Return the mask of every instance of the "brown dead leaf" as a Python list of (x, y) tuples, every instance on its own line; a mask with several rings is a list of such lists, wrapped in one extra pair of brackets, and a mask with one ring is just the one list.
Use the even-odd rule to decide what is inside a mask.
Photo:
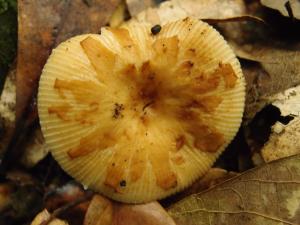
[[(31, 225), (39, 225), (44, 224), (42, 223), (46, 221), (50, 218), (51, 214), (46, 210), (48, 209), (45, 209), (37, 215), (32, 222)], [(47, 224), (50, 225), (67, 225), (69, 224), (65, 221), (58, 219), (54, 219), (49, 223)]]
[(275, 46), (258, 45), (254, 45), (256, 44), (240, 46), (238, 47), (233, 44), (231, 45), (238, 56), (242, 58), (258, 62), (262, 65), (263, 69), (269, 74), (270, 78), (269, 82), (266, 82), (264, 86), (265, 90), (264, 93), (269, 95), (277, 93), (285, 90), (296, 85), (300, 84), (300, 51), (296, 49), (292, 50), (280, 48), (276, 48)]
[(288, 0), (290, 1), (284, 0), (275, 0), (277, 1), (271, 0), (260, 0), (262, 4), (266, 6), (267, 7), (277, 10), (283, 15), (287, 17), (290, 17), (300, 19), (300, 2), (297, 0)]
[(261, 111), (262, 108), (269, 103), (269, 101), (261, 97), (264, 95), (265, 91), (265, 86), (267, 86), (271, 79), (267, 72), (265, 71), (259, 63), (255, 63), (253, 64), (242, 64), (243, 73), (245, 77), (246, 81), (246, 99), (244, 117), (243, 123), (246, 124), (255, 116), (257, 112)]
[(293, 120), (287, 125), (283, 125), (278, 122), (273, 127), (273, 132), (270, 137), (269, 141), (265, 144), (261, 151), (263, 157), (266, 162), (268, 162), (300, 153), (300, 118), (298, 117)]
[(133, 205), (135, 204), (126, 204), (114, 202), (107, 199), (99, 195), (95, 195), (92, 200), (87, 211), (84, 222), (84, 225), (147, 225), (175, 225), (174, 221), (162, 207), (158, 202), (154, 202), (143, 204)]
[(171, 218), (162, 206), (157, 202), (152, 202), (148, 203), (139, 205), (135, 205), (117, 204), (114, 208), (114, 212), (113, 225), (141, 225), (139, 224), (148, 225), (176, 225), (172, 218)]
[(249, 67), (244, 67), (244, 73), (247, 80), (252, 79), (252, 82), (248, 82), (248, 91), (246, 109), (246, 118), (252, 118), (262, 107), (271, 102), (271, 96), (282, 91), (300, 84), (300, 51), (296, 48), (293, 50), (278, 48), (274, 46), (270, 46), (259, 44), (254, 44), (238, 45), (232, 42), (231, 45), (237, 55), (241, 58), (257, 62), (259, 64), (253, 64)]
[(52, 0), (40, 1), (35, 0), (31, 1), (18, 1), (18, 47), (16, 81), (16, 117), (13, 122), (16, 126), (12, 130), (12, 134), (7, 139), (4, 148), (9, 149), (5, 154), (1, 164), (1, 170), (7, 169), (15, 159), (22, 155), (24, 141), (26, 142), (28, 133), (34, 126), (34, 122), (37, 122), (37, 113), (35, 96), (37, 89), (37, 83), (43, 67), (53, 47), (57, 46), (62, 41), (77, 34), (88, 33), (96, 33), (100, 31), (101, 26), (107, 24), (112, 13), (121, 0), (111, 0), (107, 1), (97, 0), (89, 1), (89, 4), (81, 0), (67, 0), (63, 1), (59, 0)]
[(246, 9), (245, 4), (243, 0), (205, 0), (207, 1), (199, 0), (198, 1), (192, 0), (173, 0), (174, 7), (178, 7), (183, 9), (187, 14), (187, 15), (192, 16), (203, 19), (226, 19), (226, 18), (242, 16), (246, 14)]
[(243, 72), (247, 81), (247, 89), (245, 115), (244, 124), (250, 121), (265, 105), (269, 103), (269, 96), (294, 86), (300, 83), (299, 56), (300, 45), (299, 34), (299, 24), (295, 23), (289, 23), (285, 20), (282, 20), (274, 15), (270, 15), (265, 12), (261, 4), (256, 1), (251, 1), (247, 6), (247, 11), (252, 15), (261, 17), (265, 20), (267, 24), (255, 23), (249, 21), (245, 22), (233, 22), (218, 24), (217, 26), (220, 31), (239, 57), (248, 61), (241, 61)]
[(18, 1), (18, 51), (17, 76), (16, 74), (17, 81), (16, 85), (17, 89), (16, 98), (16, 119), (18, 120), (27, 106), (37, 86), (37, 81), (46, 60), (55, 41), (55, 37), (58, 32), (58, 27), (62, 20), (63, 12), (68, 5), (68, 1), (55, 0), (39, 1), (33, 0), (35, 1)]
[(257, 1), (247, 1), (246, 7), (249, 14), (263, 18), (266, 24), (260, 23), (254, 23), (253, 21), (218, 23), (217, 28), (232, 47), (237, 55), (241, 58), (246, 60), (241, 61), (243, 72), (247, 81), (247, 89), (245, 115), (243, 122), (246, 125), (266, 104), (270, 103), (267, 97), (298, 84), (299, 80), (299, 52), (300, 48), (299, 29), (300, 24), (286, 19), (278, 15), (268, 11)]
[(129, 17), (126, 5), (125, 0), (123, 0), (117, 7), (113, 13), (112, 14), (109, 21), (109, 26), (114, 28), (120, 26), (124, 21), (127, 17)]
[(108, 225), (112, 224), (113, 212), (113, 202), (99, 195), (94, 195), (90, 203), (84, 218), (84, 225)]
[(271, 101), (273, 105), (277, 107), (280, 111), (282, 116), (286, 116), (299, 117), (300, 115), (300, 97), (299, 99), (300, 93), (300, 85), (298, 85), (298, 86), (287, 89), (284, 91), (274, 95), (270, 96), (269, 101)]
[(68, 8), (65, 9), (65, 16), (60, 26), (60, 31), (56, 38), (56, 45), (69, 38), (76, 35), (86, 33), (99, 33), (101, 27), (107, 24), (113, 12), (122, 0), (107, 0), (105, 1), (101, 0), (97, 0), (89, 1), (89, 4), (86, 4), (85, 1), (79, 0), (72, 0), (69, 4)]
[(300, 218), (300, 155), (286, 158), (248, 171), (241, 175), (211, 189), (201, 193), (190, 196), (170, 207), (168, 211), (178, 225), (209, 224), (221, 224), (225, 225), (240, 224), (246, 225), (261, 224), (268, 225), (287, 224), (294, 225), (299, 224)]
[(263, 159), (267, 162), (293, 155), (300, 153), (300, 146), (299, 142), (300, 136), (300, 128), (299, 130), (300, 122), (300, 85), (296, 86), (296, 87), (288, 89), (283, 92), (271, 96), (267, 99), (275, 106), (280, 110), (282, 116), (292, 118), (294, 119), (284, 124), (277, 121), (272, 127), (272, 132), (268, 141), (262, 148), (261, 152)]
[(210, 169), (207, 173), (188, 188), (181, 192), (166, 199), (162, 201), (163, 206), (168, 206), (173, 203), (178, 201), (190, 195), (195, 194), (213, 187), (214, 186), (238, 175), (238, 173), (234, 172), (229, 172), (223, 169), (219, 168), (210, 168)]
[(154, 0), (126, 0), (127, 7), (129, 12), (131, 16), (134, 16), (146, 9), (150, 7), (152, 7), (156, 5), (156, 1)]
[(196, 193), (212, 187), (229, 179), (238, 175), (238, 173), (234, 172), (229, 172), (223, 169), (219, 168), (211, 168), (200, 180), (191, 186), (192, 187), (188, 189), (190, 194), (194, 194)]
[(25, 108), (28, 104), (37, 87), (37, 81), (51, 49), (68, 38), (78, 34), (87, 33), (98, 33), (103, 25), (107, 24), (112, 13), (121, 0), (111, 0), (107, 1), (97, 0), (91, 1), (87, 4), (81, 0), (68, 0), (64, 1), (58, 0), (52, 0), (42, 1), (34, 0), (32, 1), (18, 1), (18, 17), (19, 24), (18, 37), (18, 54), (17, 77), (17, 97), (16, 110), (17, 120), (19, 119)]
[(247, 15), (245, 4), (242, 0), (205, 0), (207, 1), (199, 0), (171, 0), (162, 3), (156, 8), (149, 8), (136, 15), (132, 14), (130, 15), (135, 16), (135, 20), (142, 21), (146, 21), (152, 24), (163, 24), (167, 22), (173, 21), (184, 18), (188, 16), (195, 17), (201, 19), (220, 20), (234, 18), (242, 17)]

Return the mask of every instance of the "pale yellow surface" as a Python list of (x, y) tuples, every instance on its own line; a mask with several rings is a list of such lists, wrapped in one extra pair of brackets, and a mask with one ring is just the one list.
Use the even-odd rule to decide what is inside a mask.
[[(66, 172), (88, 187), (118, 201), (129, 202), (145, 202), (166, 197), (181, 190), (189, 185), (207, 171), (234, 137), (240, 125), (244, 108), (245, 88), (244, 80), (238, 60), (220, 34), (207, 24), (198, 20), (190, 19), (167, 24), (162, 29), (158, 35), (151, 34), (149, 25), (132, 23), (125, 28), (129, 33), (130, 38), (129, 42), (122, 35), (118, 37), (110, 29), (102, 28), (101, 35), (91, 34), (77, 36), (61, 44), (53, 51), (44, 68), (39, 85), (38, 107), (41, 126), (47, 144), (55, 158)], [(185, 96), (198, 98), (208, 96), (220, 96), (223, 101), (211, 112), (204, 112), (197, 109), (192, 110), (208, 127), (213, 127), (224, 136), (224, 143), (214, 152), (207, 152), (194, 146), (195, 136), (186, 131), (187, 122), (174, 116), (177, 109), (185, 98), (179, 96)], [(133, 103), (131, 86), (123, 80), (121, 71), (128, 65), (134, 64), (138, 70), (149, 59), (159, 69), (158, 74), (162, 87), (166, 86), (175, 92), (174, 97), (168, 97), (168, 93), (159, 99), (157, 108), (165, 108), (157, 110), (152, 106), (147, 107), (147, 126), (140, 121), (144, 113), (145, 102)], [(231, 65), (237, 78), (234, 88), (226, 88), (223, 78), (215, 90), (199, 95), (190, 88), (193, 84), (195, 76), (202, 74), (209, 76), (217, 69), (220, 63)], [(99, 64), (93, 65), (80, 43), (88, 37), (99, 42), (113, 54), (99, 61)], [(100, 148), (93, 149), (87, 154), (83, 156), (72, 158), (67, 154), (71, 149), (78, 148), (82, 139), (96, 130), (100, 133), (95, 145)], [(88, 89), (83, 91), (85, 96), (76, 96), (67, 90), (61, 94), (54, 87), (56, 79), (92, 84)], [(111, 169), (109, 177), (107, 177), (109, 167), (113, 163), (118, 164), (121, 179), (126, 181), (126, 187), (112, 188), (105, 183), (107, 179), (115, 177)], [(178, 45), (178, 50), (174, 49), (167, 58), (154, 51), (154, 44), (169, 38), (172, 39), (172, 46)], [(130, 171), (138, 164), (132, 162), (138, 150), (143, 152), (142, 158), (142, 175), (134, 182)], [(49, 114), (49, 107), (67, 105), (72, 109), (66, 113), (63, 120), (53, 113)], [(184, 76), (176, 71), (185, 60), (193, 60), (193, 69), (190, 75)], [(90, 100), (97, 103), (96, 113), (82, 118), (77, 118), (83, 113), (91, 109)], [(116, 119), (113, 115), (116, 103), (124, 105), (123, 116)], [(185, 143), (181, 148), (176, 150), (176, 136), (185, 135)], [(164, 174), (168, 175), (170, 179), (162, 185), (158, 185), (160, 179), (164, 179)], [(187, 49), (196, 49), (196, 56), (187, 56)], [(105, 149), (102, 143), (109, 140), (108, 135), (114, 136)], [(130, 41), (134, 42), (131, 47), (125, 47)], [(172, 159), (176, 157), (180, 159), (176, 162)], [(156, 164), (156, 159), (162, 160)], [(156, 166), (162, 166), (157, 171)], [(139, 73), (135, 76), (143, 76)]]

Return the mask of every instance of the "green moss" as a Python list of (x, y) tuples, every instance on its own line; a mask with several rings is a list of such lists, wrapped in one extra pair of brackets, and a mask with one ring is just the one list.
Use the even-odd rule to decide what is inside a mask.
[(0, 0), (0, 14), (1, 14), (6, 11), (10, 9), (8, 8), (11, 8), (16, 11), (17, 7), (17, 3), (16, 0)]

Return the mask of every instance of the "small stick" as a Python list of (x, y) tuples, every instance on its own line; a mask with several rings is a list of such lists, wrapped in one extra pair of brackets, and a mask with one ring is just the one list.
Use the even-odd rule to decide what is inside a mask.
[(290, 18), (293, 19), (294, 19), (294, 15), (292, 10), (290, 1), (287, 1), (284, 6), (285, 6), (286, 9)]
[(75, 206), (87, 201), (88, 201), (93, 197), (94, 193), (92, 191), (88, 191), (87, 194), (81, 197), (80, 197), (74, 201), (70, 202), (66, 204), (61, 207), (58, 208), (53, 211), (48, 219), (40, 223), (40, 225), (48, 225), (52, 220), (56, 218), (64, 212), (74, 207)]

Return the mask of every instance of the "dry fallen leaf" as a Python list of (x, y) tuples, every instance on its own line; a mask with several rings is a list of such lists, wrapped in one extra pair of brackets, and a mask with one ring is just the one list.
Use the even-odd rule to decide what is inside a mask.
[(84, 218), (84, 225), (108, 225), (112, 224), (113, 214), (113, 202), (108, 199), (99, 195), (94, 195), (90, 203)]
[(128, 14), (125, 1), (123, 0), (117, 7), (113, 13), (112, 14), (109, 21), (109, 26), (114, 28), (120, 26), (124, 21), (128, 15)]
[(202, 178), (188, 189), (187, 189), (191, 195), (201, 191), (205, 190), (225, 181), (226, 180), (230, 179), (238, 175), (238, 173), (234, 172), (230, 172), (220, 168), (211, 168)]
[(287, 125), (283, 125), (278, 122), (273, 126), (273, 132), (270, 137), (269, 141), (265, 144), (261, 151), (263, 157), (266, 162), (268, 162), (300, 153), (300, 118), (298, 117), (293, 120)]
[(37, 86), (37, 81), (46, 60), (55, 41), (55, 37), (59, 31), (58, 29), (60, 22), (61, 24), (64, 9), (68, 6), (68, 1), (53, 0), (41, 1), (32, 0), (34, 1), (18, 1), (18, 53), (17, 74), (16, 76), (17, 80), (16, 87), (17, 85), (16, 102), (16, 120), (20, 119), (23, 112), (27, 106)]
[(300, 155), (282, 159), (248, 171), (241, 175), (213, 188), (209, 190), (198, 194), (192, 195), (173, 205), (168, 211), (178, 225), (189, 225), (220, 224), (224, 225), (241, 224), (246, 225), (261, 224), (268, 225), (287, 224), (294, 225), (299, 224), (300, 218)]
[(176, 225), (172, 218), (171, 218), (162, 206), (157, 202), (152, 202), (148, 203), (139, 205), (128, 205), (124, 204), (118, 205), (114, 208), (115, 211), (112, 225), (141, 225), (139, 224), (148, 225)]
[(220, 0), (222, 1), (214, 0), (205, 0), (207, 1), (199, 0), (171, 0), (162, 3), (156, 8), (149, 8), (136, 15), (132, 13), (130, 14), (133, 16), (139, 21), (146, 21), (152, 24), (163, 24), (167, 22), (173, 21), (184, 18), (190, 16), (202, 19), (219, 20), (240, 17), (247, 15), (245, 4), (242, 0)]
[(300, 86), (296, 86), (296, 87), (288, 89), (281, 93), (276, 94), (269, 97), (268, 100), (269, 101), (280, 110), (282, 116), (293, 116), (294, 119), (285, 125), (277, 121), (272, 127), (272, 132), (268, 141), (263, 147), (261, 151), (263, 157), (266, 162), (272, 161), (278, 159), (300, 153), (300, 146), (299, 142), (300, 136), (300, 99)]
[(126, 0), (126, 4), (129, 12), (131, 16), (134, 16), (141, 12), (149, 7), (152, 7), (156, 5), (156, 1), (154, 0)]
[[(39, 225), (44, 224), (42, 223), (46, 221), (50, 218), (51, 214), (46, 210), (48, 209), (45, 209), (37, 215), (32, 222), (31, 225)], [(47, 224), (50, 225), (68, 225), (68, 223), (62, 220), (58, 219), (53, 219), (52, 221)]]
[[(260, 0), (262, 4), (266, 6), (267, 7), (277, 10), (283, 15), (289, 17), (290, 17), (293, 15), (294, 18), (300, 19), (300, 2), (297, 0), (292, 0), (286, 1), (288, 0)], [(292, 12), (292, 15), (289, 14)]]
[(248, 89), (252, 89), (253, 93), (247, 96), (249, 101), (246, 107), (246, 117), (251, 118), (264, 106), (272, 101), (272, 95), (276, 94), (289, 88), (300, 84), (300, 51), (295, 48), (292, 50), (277, 48), (273, 46), (259, 45), (252, 44), (239, 46), (232, 42), (231, 45), (237, 55), (241, 58), (257, 62), (261, 65), (255, 66), (254, 70), (246, 68), (244, 70), (245, 74), (248, 79), (252, 76), (254, 80), (252, 82), (248, 82)]
[(15, 125), (14, 123), (15, 119), (15, 115), (16, 93), (16, 88), (15, 84), (16, 74), (16, 70), (14, 66), (10, 71), (6, 78), (3, 90), (1, 94), (0, 103), (0, 154), (2, 155), (6, 149), (13, 134), (14, 129)]
[(198, 180), (191, 186), (183, 191), (164, 200), (162, 202), (164, 206), (167, 206), (184, 198), (188, 196), (208, 189), (211, 188), (216, 185), (234, 177), (238, 175), (238, 173), (234, 172), (230, 172), (220, 168), (210, 168), (210, 170), (202, 177)]
[(88, 33), (95, 33), (99, 32), (101, 27), (108, 23), (111, 14), (115, 9), (121, 0), (111, 0), (107, 1), (97, 0), (88, 3), (82, 0), (68, 0), (64, 1), (56, 0), (52, 0), (40, 1), (35, 0), (31, 1), (18, 1), (18, 44), (16, 80), (16, 104), (15, 109), (16, 117), (12, 123), (16, 124), (11, 130), (12, 134), (7, 136), (4, 144), (3, 149), (10, 149), (5, 154), (3, 162), (1, 165), (1, 170), (7, 169), (17, 157), (22, 155), (24, 141), (26, 142), (28, 133), (32, 128), (34, 122), (37, 122), (37, 114), (35, 96), (37, 89), (37, 83), (43, 67), (52, 49), (62, 41), (77, 34)]
[(256, 113), (260, 111), (268, 102), (267, 100), (262, 98), (262, 95), (264, 95), (265, 91), (264, 92), (265, 84), (268, 88), (268, 82), (270, 82), (270, 77), (268, 74), (262, 67), (259, 63), (254, 63), (256, 64), (244, 65), (242, 63), (243, 74), (245, 75), (246, 83), (247, 83), (246, 88), (246, 99), (244, 116), (243, 123), (246, 124), (256, 115)]
[(17, 120), (19, 119), (29, 102), (37, 87), (37, 80), (38, 80), (45, 62), (52, 48), (64, 40), (77, 34), (88, 33), (98, 33), (103, 25), (107, 24), (112, 13), (117, 6), (120, 0), (111, 0), (107, 1), (97, 0), (87, 3), (81, 0), (68, 0), (64, 1), (56, 0), (52, 0), (42, 1), (34, 0), (32, 1), (18, 1), (18, 16), (19, 25), (18, 36), (19, 34), (18, 51), (17, 80), (17, 97), (16, 110)]
[(243, 0), (204, 0), (206, 1), (200, 0), (197, 1), (193, 0), (172, 0), (173, 4), (174, 7), (178, 7), (184, 10), (187, 14), (187, 15), (192, 16), (203, 19), (227, 19), (229, 18), (242, 16), (246, 14), (246, 9), (245, 4)]
[[(298, 156), (282, 160), (251, 171), (205, 192), (188, 197), (170, 208), (170, 212), (179, 224), (223, 224), (244, 224), (248, 225), (259, 224), (298, 224), (300, 211), (299, 207), (300, 197), (299, 164), (300, 158)], [(18, 117), (22, 114), (36, 88), (35, 82), (38, 78), (42, 67), (52, 47), (70, 36), (87, 31), (98, 32), (100, 26), (107, 23), (113, 10), (119, 1), (115, 0), (110, 1), (70, 0), (60, 1), (56, 0), (34, 1), (19, 1), (19, 38), (18, 87)], [(265, 36), (268, 41), (269, 45), (263, 45), (248, 43), (246, 39), (249, 33), (236, 29), (237, 25), (227, 29), (236, 39), (234, 43), (238, 44), (239, 56), (251, 61), (249, 66), (243, 68), (249, 83), (248, 88), (250, 99), (247, 104), (246, 112), (253, 111), (251, 118), (267, 103), (271, 103), (279, 107), (283, 115), (293, 114), (297, 113), (295, 105), (298, 100), (293, 95), (284, 93), (281, 97), (279, 92), (296, 85), (300, 83), (298, 51), (296, 47), (283, 48), (275, 47), (272, 37)], [(199, 18), (228, 20), (233, 17), (242, 17), (248, 13), (242, 0), (227, 0), (188, 1), (172, 0), (162, 4), (158, 10), (150, 9), (138, 15), (138, 19), (159, 23), (163, 20), (180, 18), (193, 15)], [(269, 157), (274, 156), (271, 160), (298, 152), (299, 120), (296, 118), (286, 126), (275, 124), (269, 141), (264, 148), (270, 147)], [(122, 207), (113, 203), (113, 211), (119, 213), (119, 218), (123, 223), (123, 218), (131, 217), (134, 223), (139, 221), (135, 218), (138, 210), (131, 206)], [(133, 16), (149, 3), (154, 2), (150, 0), (139, 1), (133, 0), (127, 0), (129, 10)], [(277, 9), (287, 16), (286, 8), (282, 8), (287, 1), (272, 1), (260, 0), (266, 6)], [(63, 202), (70, 201), (65, 188), (61, 195), (57, 197), (55, 201), (48, 200), (48, 206), (54, 209)], [(290, 0), (291, 8), (295, 18), (299, 18), (297, 12), (299, 8), (294, 8), (294, 1)], [(204, 186), (208, 187), (219, 179), (213, 178), (211, 182), (208, 178)], [(254, 31), (251, 40), (255, 42), (261, 37)], [(100, 209), (95, 207), (93, 218), (99, 216)], [(155, 212), (163, 210), (158, 204), (153, 207)], [(100, 8), (94, 8), (92, 4), (99, 4)], [(121, 12), (117, 21), (124, 16)], [(99, 223), (103, 224), (101, 219), (96, 219)], [(147, 206), (144, 211), (148, 215)], [(233, 38), (226, 36), (232, 42)], [(111, 218), (100, 215), (101, 218)], [(250, 26), (245, 26), (247, 30)], [(73, 193), (73, 198), (77, 195)]]
[(139, 205), (117, 203), (109, 200), (99, 195), (94, 195), (92, 200), (87, 211), (84, 222), (84, 225), (175, 225), (174, 221), (162, 207), (158, 202), (152, 202), (144, 204), (137, 204)]
[(277, 17), (271, 13), (266, 13), (261, 4), (257, 1), (252, 1), (247, 4), (247, 11), (252, 15), (262, 17), (266, 22), (266, 24), (259, 23), (255, 23), (248, 21), (243, 23), (239, 22), (218, 24), (217, 27), (231, 45), (235, 52), (241, 59), (247, 59), (241, 62), (247, 82), (247, 92), (244, 124), (248, 123), (268, 102), (265, 96), (270, 96), (300, 83), (299, 68), (299, 52), (300, 48), (299, 41), (299, 24), (295, 22), (287, 21), (283, 18), (277, 15)]
[(241, 58), (242, 58), (258, 62), (262, 65), (263, 69), (268, 73), (269, 77), (269, 81), (265, 82), (264, 89), (264, 93), (269, 95), (277, 93), (283, 91), (300, 83), (300, 50), (294, 49), (290, 50), (277, 48), (274, 46), (263, 46), (259, 44), (255, 46), (255, 44), (236, 47), (232, 42), (232, 46), (236, 54)]
[(296, 116), (300, 116), (300, 85), (297, 86), (292, 88), (290, 88), (277, 94), (271, 95), (268, 99), (268, 101), (272, 102), (272, 104), (280, 109), (282, 117), (283, 116), (290, 116), (288, 115)]

